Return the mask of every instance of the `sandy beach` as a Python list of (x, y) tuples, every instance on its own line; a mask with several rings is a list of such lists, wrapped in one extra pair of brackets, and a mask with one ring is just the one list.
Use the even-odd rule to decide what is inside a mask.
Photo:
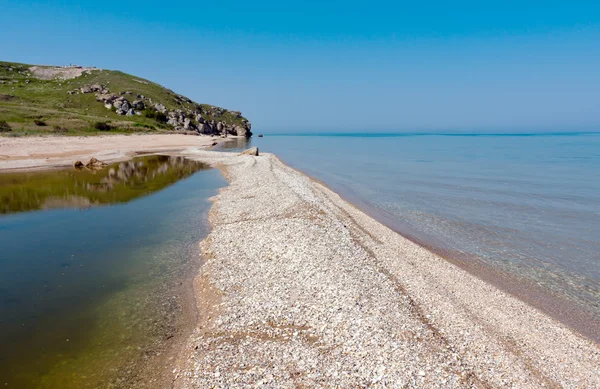
[(202, 136), (195, 136), (176, 134), (158, 134), (156, 135), (114, 135), (81, 137), (77, 136), (71, 137), (42, 136), (34, 137), (0, 137), (0, 170), (17, 169), (38, 169), (71, 166), (76, 159), (85, 162), (93, 157), (105, 162), (114, 162), (132, 157), (135, 153), (144, 151), (153, 152), (174, 152), (184, 150), (188, 148), (209, 147), (215, 142), (224, 141), (225, 139)]
[(175, 388), (233, 387), (511, 387), (528, 388), (551, 387), (582, 388), (600, 387), (600, 351), (598, 346), (548, 316), (492, 286), (392, 231), (359, 210), (319, 183), (281, 163), (274, 155), (266, 154), (257, 157), (198, 151), (189, 156), (220, 168), (231, 183), (216, 198), (209, 218), (214, 230), (201, 245), (207, 260), (195, 281), (200, 321), (173, 371)]

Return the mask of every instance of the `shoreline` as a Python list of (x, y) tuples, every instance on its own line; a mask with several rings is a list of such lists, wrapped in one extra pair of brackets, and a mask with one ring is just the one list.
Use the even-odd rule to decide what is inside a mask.
[[(324, 386), (388, 385), (396, 383), (411, 386), (509, 386), (528, 387), (573, 385), (591, 387), (600, 385), (598, 345), (545, 314), (383, 225), (317, 181), (286, 165), (272, 154), (250, 157), (229, 153), (196, 151), (187, 156), (221, 169), (230, 184), (219, 192), (210, 213), (211, 233), (201, 244), (208, 259), (198, 275), (205, 286), (196, 297), (201, 303), (205, 292), (219, 302), (200, 310), (202, 317), (185, 351), (188, 355), (177, 371), (175, 388), (198, 388), (213, 385), (240, 386), (258, 384)], [(308, 359), (316, 361), (312, 368), (303, 362)]]
[(305, 173), (276, 157), (284, 164), (324, 186), (341, 197), (345, 201), (359, 210), (387, 227), (406, 239), (459, 267), (487, 283), (492, 285), (550, 316), (563, 324), (594, 342), (600, 344), (600, 322), (591, 311), (585, 310), (583, 306), (575, 305), (563, 296), (541, 287), (530, 280), (501, 270), (485, 263), (475, 256), (469, 256), (425, 238), (419, 237), (417, 233), (402, 225), (397, 221), (388, 217), (381, 211), (340, 186), (330, 185), (319, 179)]
[(153, 135), (143, 134), (122, 135), (118, 134), (111, 134), (86, 137), (76, 136), (71, 137), (57, 136), (32, 136), (15, 138), (0, 136), (0, 172), (16, 172), (71, 167), (74, 161), (80, 160), (84, 162), (93, 157), (106, 163), (119, 162), (132, 158), (138, 155), (162, 153), (172, 155), (189, 151), (197, 148), (210, 149), (215, 142), (220, 143), (232, 141), (238, 138), (233, 136), (225, 138), (206, 136), (198, 136), (178, 134), (157, 134)]
[[(211, 385), (239, 386), (261, 384), (322, 386), (393, 385), (399, 383), (410, 386), (511, 386), (528, 387), (573, 385), (587, 387), (600, 386), (600, 353), (598, 344), (530, 305), (529, 301), (504, 289), (493, 271), (473, 269), (390, 227), (356, 203), (348, 201), (321, 181), (285, 164), (276, 155), (265, 153), (259, 157), (239, 156), (235, 153), (201, 150), (197, 144), (174, 148), (154, 142), (152, 151), (143, 146), (110, 150), (110, 154), (126, 160), (139, 153), (167, 153), (205, 162), (220, 170), (229, 183), (214, 197), (208, 220), (212, 231), (201, 244), (202, 259), (198, 273), (189, 276), (192, 284), (187, 287), (192, 321), (158, 359), (170, 363), (153, 371), (151, 362), (144, 370), (177, 388), (199, 388)], [(66, 156), (58, 156), (33, 169), (64, 167), (56, 162)], [(16, 171), (6, 166), (0, 157), (0, 171)], [(18, 170), (31, 170), (25, 162)]]

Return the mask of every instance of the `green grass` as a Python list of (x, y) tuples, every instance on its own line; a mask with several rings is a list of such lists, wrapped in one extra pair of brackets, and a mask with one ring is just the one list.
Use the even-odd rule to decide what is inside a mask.
[[(195, 109), (200, 106), (206, 109), (212, 106), (205, 104), (198, 104), (156, 83), (118, 71), (100, 70), (69, 80), (41, 80), (29, 75), (29, 69), (32, 65), (4, 62), (0, 62), (0, 121), (5, 120), (13, 131), (1, 134), (56, 134), (55, 127), (60, 127), (69, 130), (62, 135), (87, 135), (107, 132), (95, 130), (94, 124), (98, 122), (108, 122), (111, 126), (110, 133), (159, 132), (167, 132), (172, 129), (164, 123), (164, 118), (142, 116), (119, 116), (112, 110), (106, 109), (101, 102), (96, 101), (95, 93), (69, 95), (68, 92), (91, 84), (106, 85), (111, 92), (116, 94), (127, 91), (132, 93), (124, 96), (130, 101), (136, 100), (136, 95), (140, 94), (152, 99), (153, 102), (162, 104), (170, 110), (177, 109)], [(230, 124), (242, 125), (243, 119), (226, 110), (219, 118), (203, 115), (208, 121), (214, 119)], [(36, 125), (36, 121), (43, 121), (47, 126)]]

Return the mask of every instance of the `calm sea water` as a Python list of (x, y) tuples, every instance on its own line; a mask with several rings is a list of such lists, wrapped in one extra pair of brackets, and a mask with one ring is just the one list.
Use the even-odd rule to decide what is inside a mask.
[(584, 308), (600, 320), (600, 133), (555, 133), (549, 134), (429, 134), (284, 136), (267, 135), (250, 141), (261, 150), (275, 153), (285, 162), (324, 182), (343, 195), (385, 217), (385, 221), (398, 230), (423, 239), (431, 244), (456, 251), (522, 278), (526, 278)]
[(178, 321), (184, 313), (182, 284), (198, 271), (198, 242), (208, 233), (207, 214), (211, 204), (207, 199), (226, 183), (218, 171), (202, 164), (175, 157), (148, 156), (112, 165), (98, 171), (68, 169), (33, 173), (0, 174), (0, 386), (10, 388), (50, 388), (147, 387), (138, 375), (145, 361), (156, 356), (181, 332)]

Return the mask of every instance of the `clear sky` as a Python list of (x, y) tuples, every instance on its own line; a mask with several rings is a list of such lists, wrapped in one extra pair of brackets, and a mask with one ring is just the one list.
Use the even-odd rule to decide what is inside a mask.
[(0, 0), (0, 59), (10, 61), (41, 64), (81, 64), (125, 71), (157, 82), (199, 102), (242, 111), (257, 132), (364, 131), (415, 131), (428, 130), (463, 131), (600, 130), (600, 1), (484, 1), (240, 1), (222, 0), (200, 1), (52, 1)]

